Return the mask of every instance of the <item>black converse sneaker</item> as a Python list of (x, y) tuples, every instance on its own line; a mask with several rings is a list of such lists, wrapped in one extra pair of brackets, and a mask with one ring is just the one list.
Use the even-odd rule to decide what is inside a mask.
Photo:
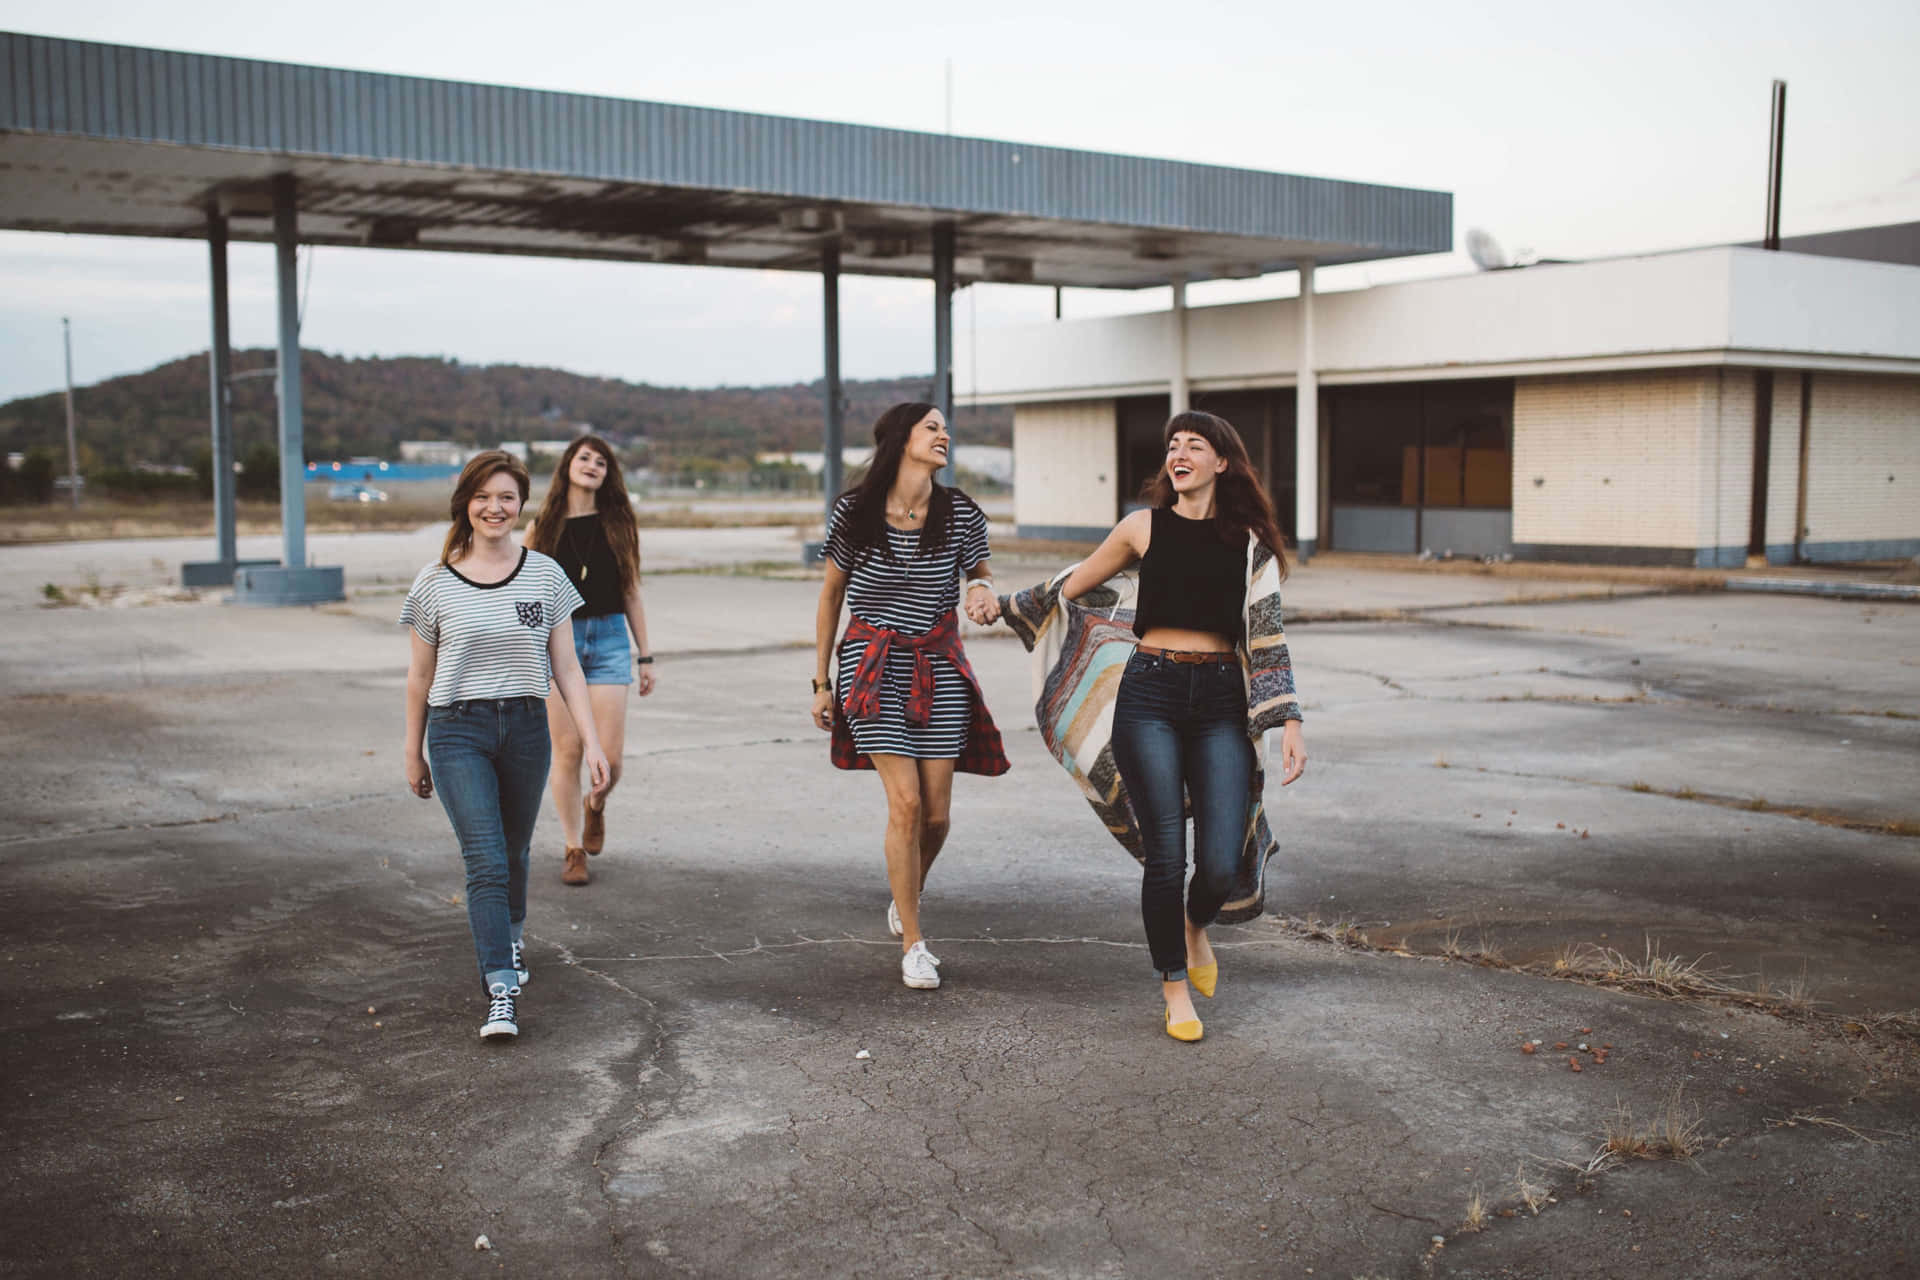
[(519, 986), (508, 987), (504, 983), (496, 982), (491, 986), (487, 1019), (479, 1032), (484, 1040), (517, 1037), (516, 1000), (520, 993)]
[(530, 980), (530, 972), (525, 963), (523, 942), (514, 940), (511, 944), (511, 951), (512, 965), (516, 972), (518, 985), (525, 986)]

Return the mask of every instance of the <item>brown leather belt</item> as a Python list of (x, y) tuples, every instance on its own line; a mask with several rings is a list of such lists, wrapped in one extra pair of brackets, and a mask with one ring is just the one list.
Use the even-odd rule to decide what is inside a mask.
[(1239, 656), (1233, 651), (1177, 651), (1140, 644), (1136, 646), (1137, 652), (1163, 658), (1173, 662), (1187, 664), (1237, 664)]

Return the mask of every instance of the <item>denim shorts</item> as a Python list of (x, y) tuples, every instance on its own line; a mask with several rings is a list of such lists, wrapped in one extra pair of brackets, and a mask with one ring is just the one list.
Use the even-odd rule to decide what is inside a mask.
[(625, 614), (615, 613), (598, 616), (572, 618), (575, 651), (587, 685), (630, 685), (634, 682), (632, 653)]

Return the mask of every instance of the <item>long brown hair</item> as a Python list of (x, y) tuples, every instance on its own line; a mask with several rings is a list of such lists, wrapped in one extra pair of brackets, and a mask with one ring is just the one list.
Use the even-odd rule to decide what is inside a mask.
[(451, 526), (443, 545), (441, 564), (450, 565), (454, 559), (464, 557), (472, 547), (475, 532), (468, 513), (469, 504), (484, 484), (498, 473), (505, 472), (516, 481), (524, 509), (530, 490), (530, 478), (526, 466), (513, 455), (501, 450), (489, 450), (475, 455), (465, 465), (458, 478), (450, 500)]
[[(841, 495), (849, 501), (844, 528), (857, 561), (863, 561), (877, 552), (884, 558), (892, 558), (891, 544), (886, 534), (886, 500), (898, 474), (908, 440), (914, 428), (938, 407), (927, 402), (904, 402), (891, 406), (877, 418), (873, 431), (875, 450), (864, 476)], [(954, 511), (977, 505), (960, 490), (934, 482), (916, 555), (929, 556), (945, 550), (955, 519)]]
[(619, 571), (622, 596), (631, 591), (640, 578), (640, 559), (637, 523), (615, 452), (606, 440), (590, 433), (576, 438), (561, 455), (541, 508), (526, 538), (530, 548), (552, 556), (560, 549), (569, 505), (571, 463), (582, 448), (593, 448), (606, 463), (607, 473), (595, 496), (595, 509)]
[[(1176, 433), (1185, 432), (1201, 436), (1229, 466), (1215, 478), (1214, 505), (1217, 526), (1225, 540), (1243, 544), (1249, 532), (1272, 552), (1282, 580), (1289, 574), (1284, 540), (1270, 498), (1253, 467), (1247, 449), (1235, 428), (1223, 418), (1202, 411), (1188, 411), (1172, 415), (1163, 431), (1163, 443), (1169, 444)], [(1142, 500), (1153, 507), (1172, 507), (1178, 497), (1163, 463), (1142, 490)]]

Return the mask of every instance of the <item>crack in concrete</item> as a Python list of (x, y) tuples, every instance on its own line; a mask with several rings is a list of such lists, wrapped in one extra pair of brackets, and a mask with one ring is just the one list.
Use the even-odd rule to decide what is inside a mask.
[(244, 810), (229, 810), (200, 817), (117, 824), (92, 827), (73, 827), (24, 835), (0, 838), (0, 848), (18, 847), (52, 841), (115, 834), (132, 831), (157, 830), (236, 822), (258, 817), (268, 817), (294, 813), (323, 812), (364, 804), (370, 801), (394, 799), (385, 791), (356, 794), (312, 803)]

